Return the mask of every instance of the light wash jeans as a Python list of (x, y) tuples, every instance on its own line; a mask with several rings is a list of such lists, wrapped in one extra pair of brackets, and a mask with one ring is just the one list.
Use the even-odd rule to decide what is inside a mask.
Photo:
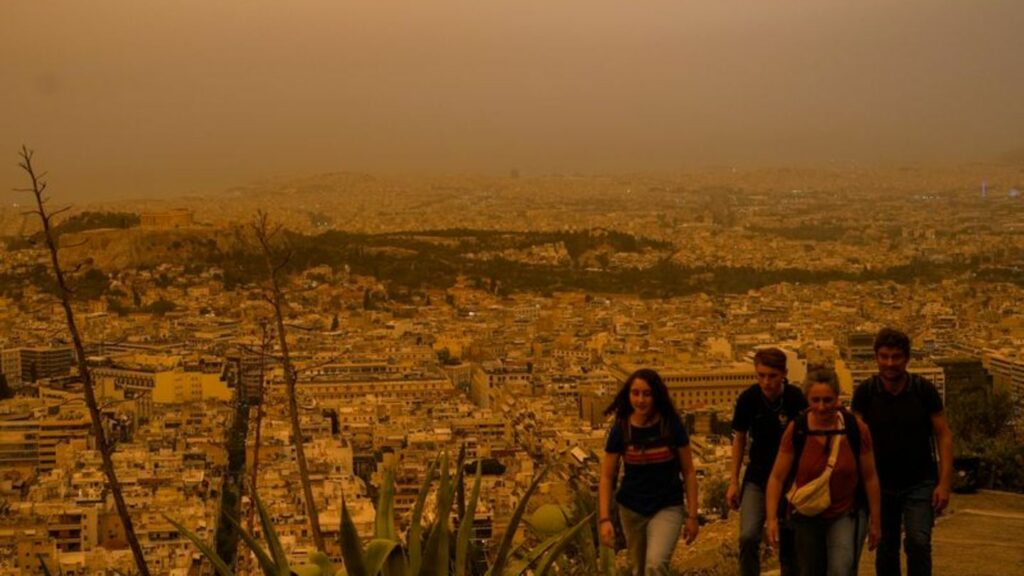
[[(743, 483), (740, 511), (740, 539), (739, 548), (741, 576), (757, 576), (761, 574), (760, 566), (761, 546), (766, 518), (765, 491), (759, 486), (752, 483)], [(794, 549), (793, 532), (788, 519), (779, 519), (779, 559), (781, 576), (795, 576)], [(780, 505), (781, 510), (785, 505), (784, 500)]]
[(856, 555), (859, 549), (857, 523), (859, 512), (855, 511), (840, 517), (831, 519), (793, 514), (793, 521), (798, 572), (800, 576), (855, 576), (856, 563)]
[(663, 508), (650, 517), (639, 514), (619, 504), (620, 519), (626, 540), (631, 569), (634, 576), (669, 576), (669, 563), (674, 549), (678, 541), (686, 515), (682, 505)]

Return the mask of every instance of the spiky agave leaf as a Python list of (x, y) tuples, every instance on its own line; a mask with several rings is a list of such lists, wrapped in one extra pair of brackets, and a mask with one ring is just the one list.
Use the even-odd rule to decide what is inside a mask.
[(342, 556), (344, 561), (346, 573), (350, 576), (375, 576), (367, 573), (364, 562), (362, 545), (357, 531), (348, 510), (345, 498), (342, 496), (341, 524), (339, 534)]
[(381, 539), (393, 540), (397, 540), (394, 521), (394, 489), (395, 473), (393, 468), (388, 467), (384, 469), (383, 480), (380, 493), (378, 499), (375, 523), (376, 538)]
[(434, 473), (438, 465), (439, 459), (435, 458), (428, 467), (426, 477), (420, 487), (412, 512), (411, 522), (407, 534), (407, 546), (409, 551), (407, 576), (418, 576), (422, 562), (422, 517), (426, 499), (433, 481)]
[(364, 556), (364, 565), (367, 576), (376, 576), (381, 572), (391, 553), (399, 543), (394, 540), (377, 538), (370, 541), (367, 545)]
[(327, 573), (322, 570), (322, 568), (314, 564), (302, 564), (304, 565), (293, 566), (291, 569), (292, 576), (322, 576)]
[(273, 560), (269, 555), (253, 536), (249, 533), (233, 518), (229, 516), (224, 516), (238, 532), (243, 541), (256, 557), (259, 564), (265, 576), (277, 576), (279, 570)]
[(524, 553), (520, 554), (526, 546), (526, 541), (522, 542), (510, 556), (517, 559), (509, 562), (504, 572), (507, 575), (517, 575), (522, 574), (535, 565), (543, 555), (551, 549), (562, 537), (562, 532), (551, 536)]
[(539, 564), (536, 573), (539, 576), (546, 576), (554, 562), (562, 553), (569, 544), (576, 538), (580, 531), (589, 528), (589, 524), (594, 516), (593, 512), (583, 518), (581, 521), (561, 535), (559, 540), (545, 556)]
[(213, 565), (219, 576), (234, 576), (232, 571), (213, 549), (192, 532), (176, 521), (163, 513), (163, 517), (195, 544), (200, 551)]
[(320, 567), (324, 575), (329, 575), (333, 576), (336, 572), (336, 570), (330, 561), (329, 557), (322, 551), (316, 551), (310, 555), (310, 557), (313, 563)]
[[(456, 498), (455, 498), (458, 517), (461, 518), (465, 516), (466, 498), (464, 482), (461, 480), (462, 476), (460, 474), (460, 480), (456, 484)], [(462, 464), (466, 461), (467, 450), (465, 442), (462, 442), (459, 449), (458, 460), (460, 464), (460, 472)]]
[(43, 571), (44, 576), (52, 576), (52, 573), (46, 563), (43, 554), (36, 554), (38, 560), (41, 567), (42, 573)]
[(505, 533), (499, 546), (494, 563), (487, 572), (488, 576), (497, 576), (503, 574), (509, 555), (514, 537), (526, 509), (528, 501), (551, 468), (552, 464), (547, 464), (533, 480), (515, 509), (513, 513)]
[(438, 491), (436, 517), (433, 528), (429, 535), (426, 548), (423, 555), (423, 562), (419, 574), (426, 576), (448, 576), (449, 560), (450, 561), (448, 520), (453, 502), (454, 490), (448, 465), (448, 456), (446, 452), (442, 456)]
[(460, 521), (456, 543), (455, 570), (456, 576), (465, 576), (466, 566), (470, 540), (480, 490), (482, 469), (482, 461), (478, 459), (473, 485), (468, 503), (463, 508), (463, 514)]
[[(588, 529), (580, 530), (578, 537), (578, 544), (581, 551), (585, 568), (588, 574), (600, 574), (600, 569), (598, 563), (597, 547), (595, 543), (596, 528), (592, 523)], [(571, 522), (579, 521), (584, 515), (594, 512), (594, 505), (593, 498), (577, 486), (573, 491), (574, 495), (575, 507)]]
[(256, 492), (253, 491), (252, 496), (257, 509), (264, 540), (266, 541), (268, 546), (270, 555), (273, 560), (276, 571), (275, 576), (290, 576), (291, 572), (287, 559), (269, 513)]

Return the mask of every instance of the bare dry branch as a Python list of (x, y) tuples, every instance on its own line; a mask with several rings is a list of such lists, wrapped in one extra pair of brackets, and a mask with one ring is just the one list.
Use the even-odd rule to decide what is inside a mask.
[(61, 268), (55, 234), (51, 226), (52, 215), (47, 213), (42, 193), (46, 186), (41, 175), (36, 173), (32, 164), (33, 152), (23, 145), (20, 154), (21, 161), (19, 164), (31, 180), (31, 187), (50, 257), (51, 263), (66, 321), (74, 346), (85, 399), (90, 414), (91, 426), (96, 448), (101, 453), (101, 465), (125, 531), (125, 535), (141, 576), (149, 576), (149, 571), (133, 526), (130, 514), (124, 499), (111, 456), (111, 448), (103, 427), (102, 416), (95, 395), (91, 371), (87, 363), (82, 338), (77, 326), (71, 303), (71, 291), (68, 287), (63, 269)]
[(297, 375), (291, 362), (287, 337), (287, 331), (284, 321), (284, 299), (280, 284), (279, 274), (281, 270), (280, 262), (275, 263), (272, 239), (281, 229), (280, 225), (271, 227), (266, 211), (258, 211), (252, 225), (253, 231), (262, 250), (267, 277), (265, 292), (272, 304), (285, 377), (291, 428), (307, 514), (315, 546), (320, 550), (325, 550), (325, 542), (320, 529), (318, 513), (310, 482), (308, 467), (303, 444), (303, 437), (299, 421), (296, 389)]

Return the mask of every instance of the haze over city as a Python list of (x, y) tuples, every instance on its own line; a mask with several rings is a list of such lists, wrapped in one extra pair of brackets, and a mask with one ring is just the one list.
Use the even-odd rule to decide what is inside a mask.
[[(439, 576), (621, 576), (644, 560), (667, 576), (787, 575), (794, 559), (771, 539), (793, 526), (799, 567), (829, 555), (845, 576), (892, 574), (904, 548), (911, 574), (1001, 576), (1019, 570), (1024, 544), (1024, 2), (713, 2), (678, 1), (178, 2), (7, 2), (0, 24), (0, 205), (0, 575), (340, 575)], [(829, 504), (789, 494), (776, 517), (772, 492), (812, 486), (823, 477)], [(644, 523), (655, 531), (652, 556), (628, 551)], [(825, 532), (851, 545), (824, 550)]]
[[(298, 176), (326, 172), (503, 175), (516, 168), (524, 174), (674, 172), (694, 167), (852, 165), (1021, 161), (1024, 108), (1018, 104), (1024, 89), (1024, 9), (1018, 1), (940, 2), (651, 2), (405, 2), (135, 2), (115, 0), (103, 2), (12, 2), (5, 5), (0, 30), (0, 148), (12, 153), (23, 143), (47, 153), (55, 183), (70, 200), (207, 193), (269, 176)], [(0, 180), (10, 187), (18, 178), (14, 161), (0, 162)]]

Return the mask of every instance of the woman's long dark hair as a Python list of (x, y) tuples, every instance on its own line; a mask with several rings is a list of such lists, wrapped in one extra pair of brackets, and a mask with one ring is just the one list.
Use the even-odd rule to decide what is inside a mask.
[(683, 427), (683, 422), (671, 399), (667, 387), (661, 377), (655, 370), (645, 368), (634, 371), (627, 379), (609, 406), (602, 412), (605, 416), (615, 413), (615, 425), (621, 427), (628, 442), (629, 436), (629, 418), (633, 410), (630, 400), (630, 390), (634, 380), (641, 379), (648, 384), (651, 390), (654, 409), (660, 415), (660, 427), (662, 437), (668, 436), (673, 424)]

